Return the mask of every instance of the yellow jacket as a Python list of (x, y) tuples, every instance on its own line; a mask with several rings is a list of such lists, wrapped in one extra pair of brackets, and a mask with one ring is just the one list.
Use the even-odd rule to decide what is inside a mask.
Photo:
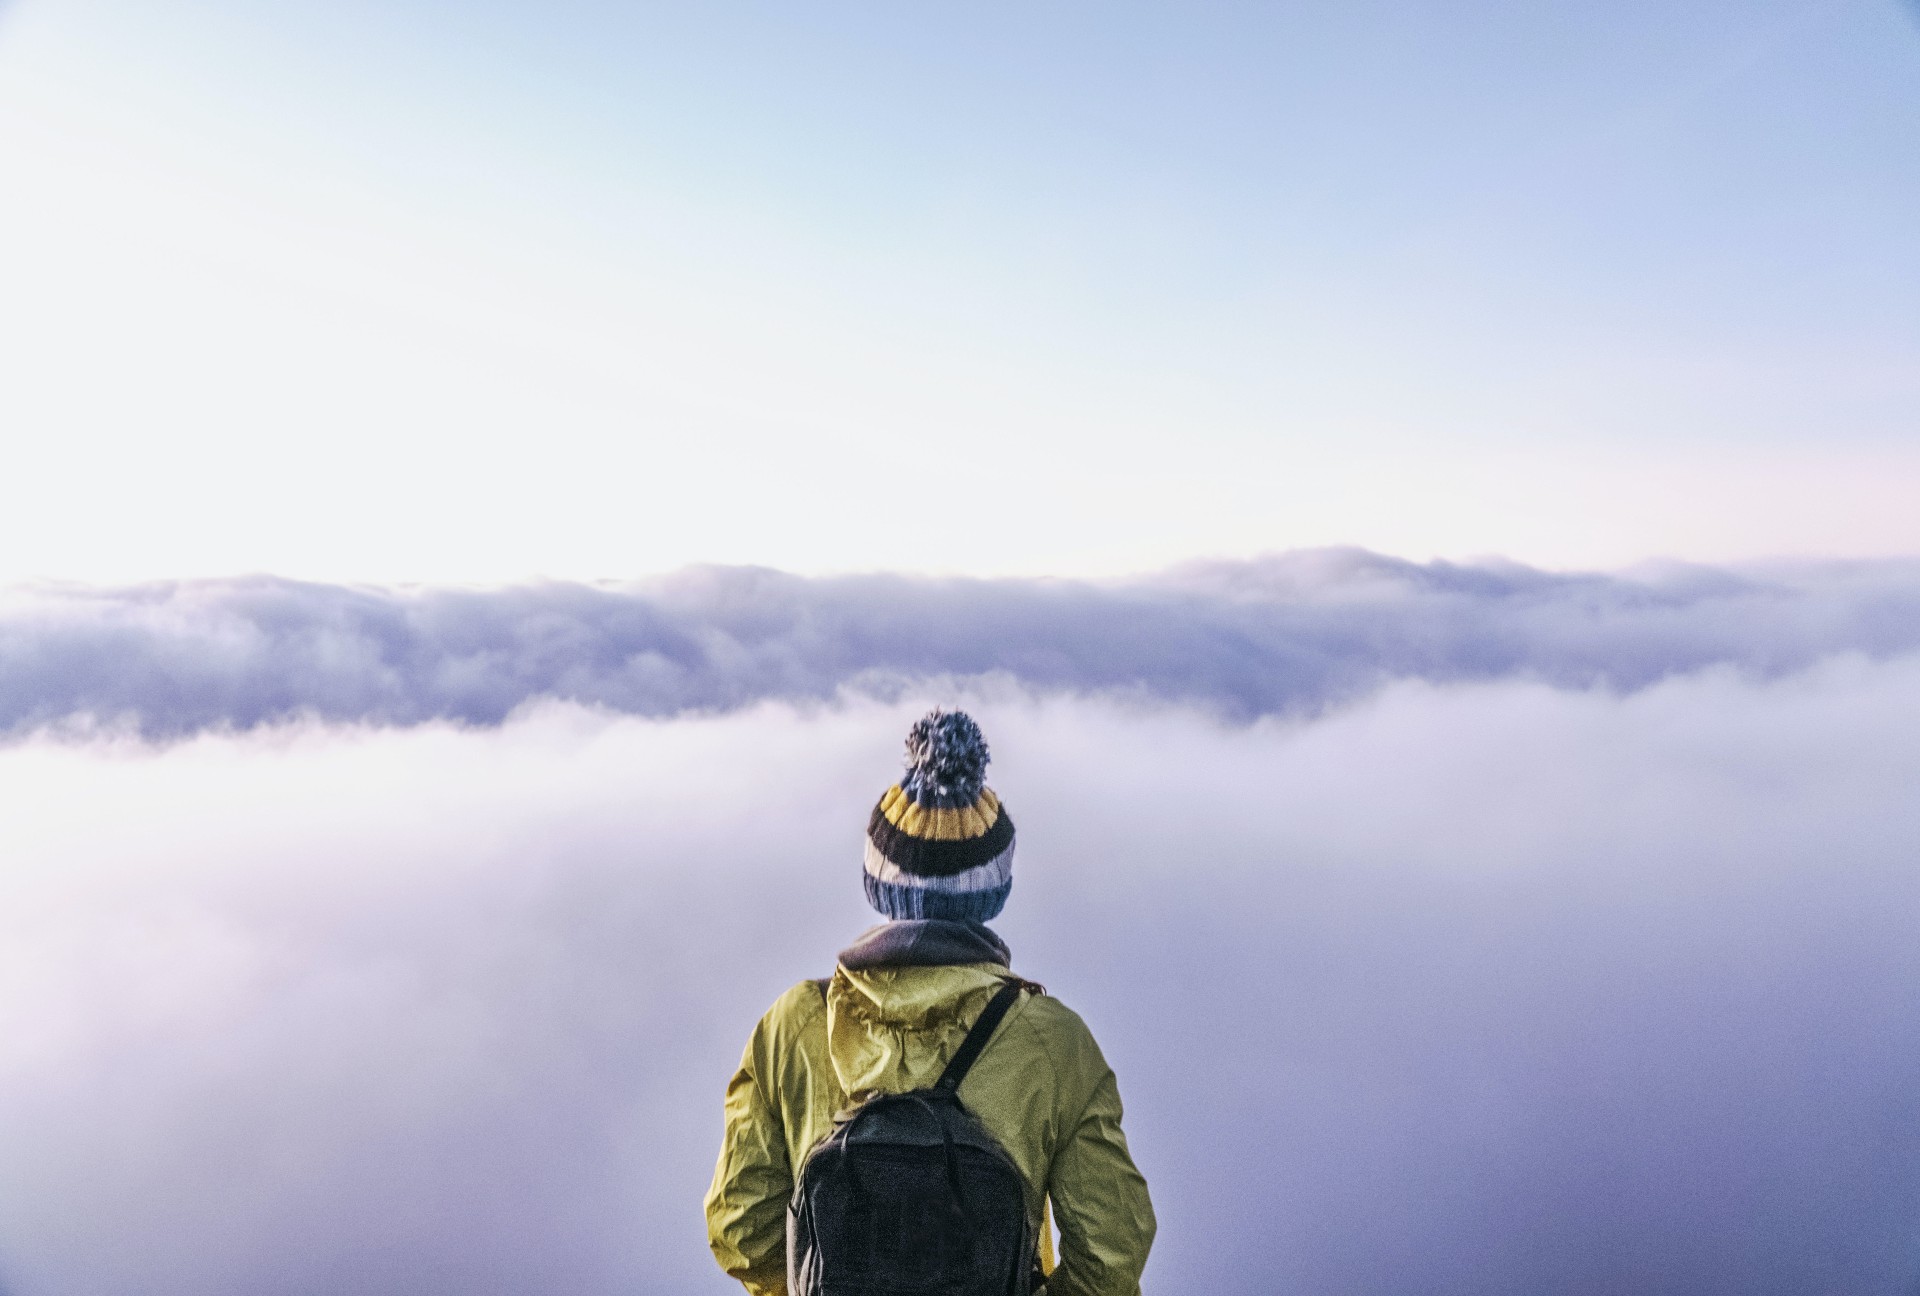
[[(812, 1147), (833, 1128), (833, 1115), (869, 1092), (902, 1092), (931, 1085), (1007, 972), (995, 962), (934, 966), (838, 967), (823, 996), (819, 982), (803, 982), (783, 994), (757, 1024), (726, 1094), (724, 1142), (705, 1205), (711, 1245), (721, 1267), (756, 1296), (785, 1296), (785, 1212), (796, 1170)], [(1014, 1004), (960, 1088), (960, 1099), (1008, 1151), (1028, 1186), (1028, 1207), (1050, 1271), (1046, 1296), (1135, 1296), (1156, 1227), (1146, 1185), (1131, 1159), (1120, 1125), (1122, 1109), (1114, 1075), (1081, 1018), (1049, 996), (1027, 992)], [(1053, 1263), (1046, 1225), (1049, 1204), (1061, 1238), (1058, 1264)]]

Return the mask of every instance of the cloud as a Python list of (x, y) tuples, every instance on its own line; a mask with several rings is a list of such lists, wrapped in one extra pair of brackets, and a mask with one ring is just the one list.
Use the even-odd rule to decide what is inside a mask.
[[(1589, 1291), (1757, 1296), (1905, 1291), (1920, 1273), (1913, 1223), (1920, 1201), (1920, 944), (1916, 944), (1920, 660), (1850, 657), (1771, 677), (1722, 666), (1620, 693), (1506, 678), (1467, 685), (1396, 681), (1324, 717), (1225, 725), (1199, 709), (1079, 696), (968, 696), (997, 753), (992, 777), (1021, 824), (1015, 893), (1003, 924), (1018, 964), (1086, 1016), (1120, 1074), (1131, 1136), (1164, 1222), (1148, 1282), (1160, 1291), (1500, 1294)], [(20, 741), (0, 761), (0, 1279), (15, 1296), (247, 1296), (726, 1292), (705, 1251), (698, 1204), (717, 1144), (720, 1091), (756, 1014), (869, 921), (857, 885), (859, 831), (925, 693), (818, 709), (771, 703), (662, 721), (546, 703), (495, 727), (298, 725), (168, 743)]]
[(1356, 550), (1325, 550), (1241, 563), (1197, 564), (1125, 583), (940, 579), (879, 575), (808, 579), (758, 568), (696, 569), (633, 587), (542, 584), (491, 590), (358, 588), (255, 578), (102, 590), (55, 586), (16, 590), (0, 604), (0, 734), (122, 726), (154, 739), (306, 719), (405, 726), (440, 720), (491, 726), (529, 703), (558, 699), (649, 718), (732, 710), (771, 700), (806, 703), (857, 695), (887, 698), (926, 680), (1005, 680), (1026, 691), (1126, 696), (1191, 705), (1231, 719), (1316, 714), (1398, 681), (1538, 680), (1557, 687), (1631, 690), (1716, 665), (1773, 678), (1841, 653), (1882, 658), (1920, 649), (1920, 563), (1886, 562), (1725, 569), (1673, 566), (1612, 575), (1550, 573), (1501, 562), (1419, 565)]

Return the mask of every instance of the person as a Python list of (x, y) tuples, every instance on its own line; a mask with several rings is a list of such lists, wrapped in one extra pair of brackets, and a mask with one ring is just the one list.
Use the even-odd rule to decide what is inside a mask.
[[(1082, 1019), (1039, 986), (1012, 977), (1009, 948), (985, 923), (999, 914), (1012, 888), (1013, 820), (983, 779), (989, 751), (977, 725), (966, 713), (934, 710), (914, 725), (907, 740), (907, 773), (884, 793), (869, 818), (863, 880), (868, 901), (887, 919), (842, 950), (830, 981), (802, 981), (783, 994), (758, 1022), (726, 1091), (723, 1144), (705, 1204), (711, 1247), (721, 1267), (755, 1296), (787, 1294), (787, 1207), (805, 1159), (850, 1108), (877, 1094), (897, 1094), (932, 1087), (978, 1017), (1009, 980), (1020, 990), (959, 1085), (958, 1098), (1018, 1167), (1045, 1296), (1136, 1296), (1156, 1226), (1147, 1186), (1129, 1154), (1116, 1078)], [(1057, 1262), (1049, 1225), (1059, 1230)]]

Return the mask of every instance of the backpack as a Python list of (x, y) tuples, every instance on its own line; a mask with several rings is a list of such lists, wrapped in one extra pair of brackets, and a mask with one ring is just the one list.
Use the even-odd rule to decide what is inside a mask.
[(875, 1096), (836, 1117), (836, 1127), (806, 1156), (786, 1213), (789, 1296), (1028, 1296), (1037, 1271), (1035, 1239), (1026, 1211), (1024, 1180), (1009, 1154), (957, 1098), (959, 1085), (1023, 987), (1009, 980), (991, 999), (932, 1088)]

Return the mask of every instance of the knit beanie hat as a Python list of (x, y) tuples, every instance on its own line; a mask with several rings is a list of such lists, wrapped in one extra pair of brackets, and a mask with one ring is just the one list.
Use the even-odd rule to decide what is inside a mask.
[(906, 741), (907, 772), (882, 795), (870, 818), (866, 842), (864, 885), (870, 904), (891, 919), (943, 919), (984, 922), (998, 915), (1011, 891), (1014, 827), (995, 793), (983, 785), (989, 751), (977, 724), (966, 714), (935, 709), (914, 724)]

